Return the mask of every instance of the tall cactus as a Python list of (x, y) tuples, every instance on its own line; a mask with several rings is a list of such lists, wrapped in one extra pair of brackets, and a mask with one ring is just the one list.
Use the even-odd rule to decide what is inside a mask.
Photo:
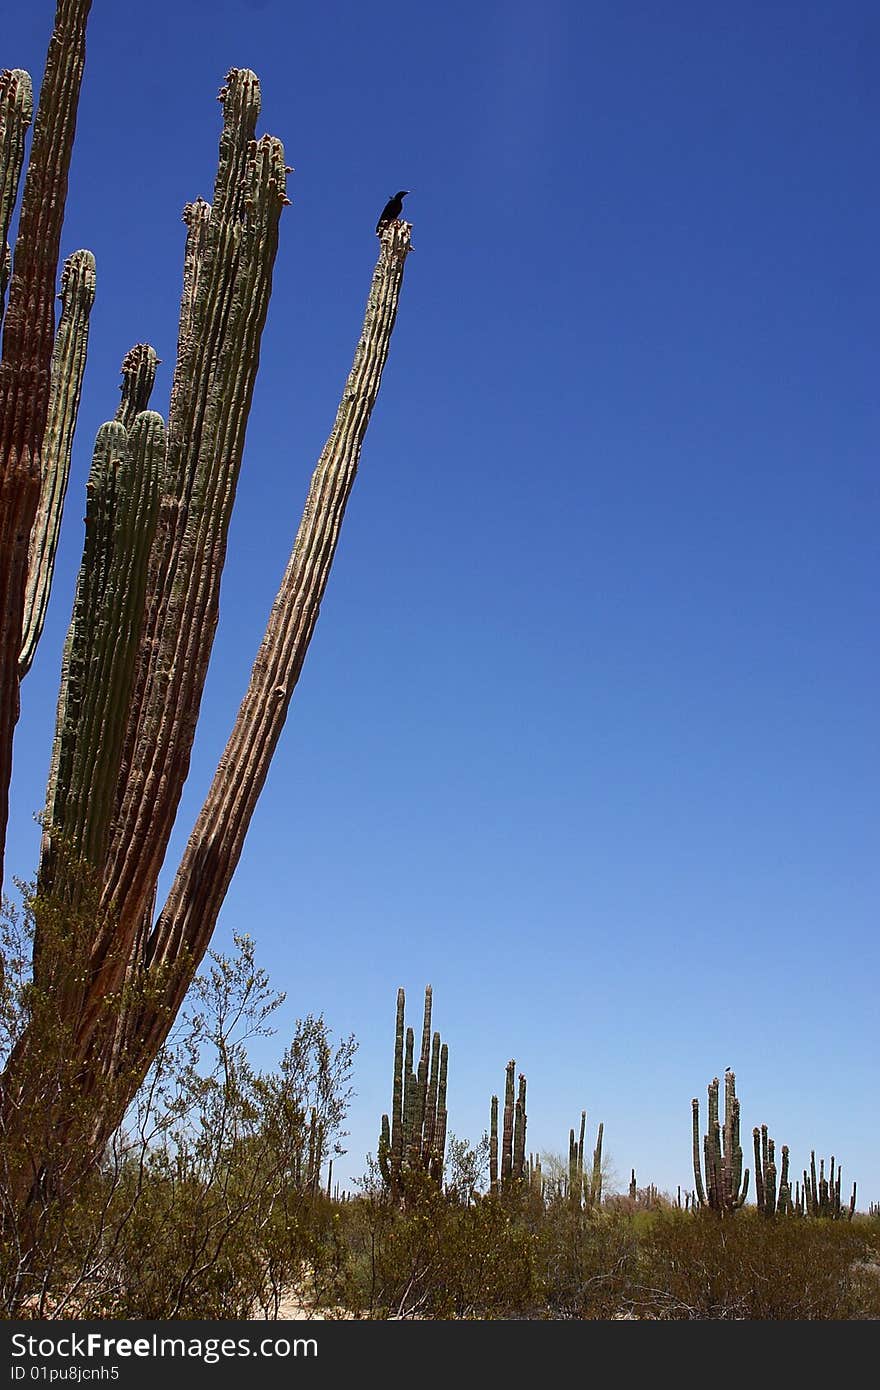
[(775, 1159), (775, 1144), (766, 1124), (753, 1129), (753, 1139), (755, 1166), (756, 1206), (768, 1217), (790, 1214), (794, 1208), (789, 1177), (789, 1148), (783, 1144), (781, 1152), (782, 1159), (777, 1188), (777, 1171)]
[(63, 218), (85, 54), (85, 31), (92, 0), (58, 0), (35, 121), (10, 272), (5, 243), (22, 164), (22, 145), (31, 110), (30, 84), (18, 69), (0, 77), (0, 255), (0, 301), (8, 285), (0, 360), (0, 883), (2, 878), (14, 731), (19, 711), (19, 684), (31, 535), (39, 504), (45, 464), (43, 450), (49, 412), (55, 325), (54, 304)]
[(735, 1074), (729, 1070), (725, 1074), (725, 1103), (723, 1129), (719, 1117), (719, 1079), (715, 1077), (708, 1087), (708, 1129), (703, 1141), (703, 1158), (705, 1165), (705, 1187), (700, 1163), (699, 1102), (695, 1097), (692, 1101), (692, 1140), (696, 1195), (701, 1207), (707, 1206), (721, 1215), (731, 1214), (743, 1206), (748, 1192), (749, 1170), (743, 1171), (743, 1157), (740, 1139), (740, 1104), (735, 1092)]
[(597, 1209), (602, 1203), (602, 1152), (604, 1124), (600, 1121), (597, 1132), (597, 1139), (589, 1169), (585, 1165), (585, 1141), (586, 1111), (582, 1109), (578, 1137), (576, 1142), (574, 1128), (569, 1131), (569, 1156), (567, 1194), (570, 1205), (577, 1209), (583, 1207), (589, 1210)]
[(500, 1175), (499, 1179), (498, 1096), (492, 1095), (490, 1103), (490, 1192), (507, 1191), (522, 1183), (528, 1176), (526, 1161), (526, 1078), (521, 1073), (516, 1085), (516, 1061), (512, 1059), (506, 1064), (505, 1079), (505, 1093), (500, 1150)]
[[(294, 545), (229, 741), (160, 913), (154, 917), (156, 887), (188, 766), (217, 619), (221, 573), (270, 291), (287, 172), (281, 143), (273, 137), (254, 138), (261, 93), (254, 73), (232, 68), (221, 93), (223, 123), (213, 205), (198, 199), (184, 210), (187, 229), (176, 360), (167, 425), (147, 405), (157, 359), (153, 349), (141, 343), (125, 358), (121, 407), (99, 433), (90, 479), (84, 553), (64, 659), (36, 903), (54, 912), (75, 899), (83, 860), (99, 895), (83, 967), (64, 975), (65, 960), (42, 946), (39, 917), (34, 986), (53, 1002), (76, 1084), (77, 1143), (65, 1143), (69, 1127), (57, 1109), (38, 1106), (16, 1192), (48, 1169), (43, 1148), (53, 1143), (57, 1161), (80, 1167), (100, 1153), (168, 1032), (213, 931), (298, 680), (319, 611), (391, 341), (410, 238), (410, 224), (396, 220), (383, 229), (360, 338), (331, 434), (316, 466)], [(422, 1084), (403, 1077), (402, 1114), (429, 1126), (423, 1137), (435, 1172), (445, 1147), (447, 1050), (428, 1041)], [(26, 1033), (6, 1068), (2, 1120), (9, 1136), (24, 1105), (31, 1037)], [(18, 301), (14, 274), (6, 334)]]
[(405, 994), (402, 988), (398, 990), (397, 1003), (391, 1120), (387, 1114), (382, 1115), (378, 1152), (380, 1173), (395, 1202), (404, 1199), (407, 1173), (426, 1171), (438, 1185), (442, 1183), (447, 1123), (446, 1095), (447, 1091), (448, 1047), (441, 1043), (439, 1032), (431, 1033), (432, 989), (428, 984), (425, 994), (420, 1053), (417, 1070), (413, 1069), (414, 1049), (413, 1028), (404, 1029)]
[(809, 1173), (804, 1169), (803, 1178), (802, 1208), (805, 1215), (814, 1218), (825, 1218), (833, 1220), (852, 1220), (856, 1207), (857, 1186), (854, 1181), (849, 1204), (843, 1205), (841, 1198), (842, 1167), (835, 1165), (835, 1156), (831, 1157), (828, 1177), (825, 1173), (825, 1160), (821, 1158), (817, 1177), (815, 1150), (811, 1152), (811, 1157)]

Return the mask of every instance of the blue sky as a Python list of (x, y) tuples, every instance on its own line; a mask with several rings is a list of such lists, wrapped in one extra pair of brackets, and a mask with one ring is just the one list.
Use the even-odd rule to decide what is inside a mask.
[[(764, 1121), (800, 1171), (814, 1147), (859, 1181), (859, 1207), (880, 1199), (880, 1138), (876, 1102), (878, 945), (878, 320), (880, 15), (874, 3), (519, 2), (422, 5), (153, 0), (148, 12), (95, 0), (62, 250), (93, 249), (99, 285), (53, 602), (18, 725), (7, 870), (27, 876), (35, 865), (60, 661), (82, 541), (82, 501), (94, 430), (116, 409), (120, 359), (133, 341), (150, 340), (163, 360), (153, 404), (165, 412), (174, 352), (186, 200), (211, 195), (220, 113), (214, 98), (230, 65), (254, 67), (264, 88), (260, 131), (280, 135), (293, 168), (198, 740), (163, 882), (167, 885), (233, 720), (354, 350), (375, 253), (374, 220), (390, 193), (409, 186), (413, 239), (394, 342), (316, 634), (214, 943), (248, 930), (276, 987), (288, 991), (279, 1034), (257, 1058), (274, 1061), (296, 1016), (322, 1011), (337, 1037), (354, 1031), (360, 1043), (342, 1181), (361, 1175), (390, 1099), (395, 993), (402, 984), (416, 1026), (425, 983), (434, 985), (435, 1023), (450, 1046), (449, 1125), (476, 1140), (511, 1056), (528, 1078), (528, 1148), (561, 1150), (584, 1107), (591, 1135), (600, 1119), (619, 1180), (690, 1186), (690, 1100), (729, 1065), (736, 1069), (745, 1133)], [(3, 63), (41, 74), (53, 5), (41, 0), (5, 17)]]

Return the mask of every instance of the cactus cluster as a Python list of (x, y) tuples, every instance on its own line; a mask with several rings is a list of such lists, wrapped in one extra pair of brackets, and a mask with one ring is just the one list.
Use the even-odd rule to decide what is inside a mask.
[(699, 1103), (695, 1097), (692, 1101), (692, 1147), (696, 1196), (701, 1207), (707, 1207), (721, 1215), (730, 1214), (743, 1206), (748, 1192), (749, 1170), (743, 1171), (743, 1155), (740, 1139), (740, 1104), (735, 1092), (735, 1074), (730, 1070), (725, 1072), (724, 1115), (723, 1127), (719, 1115), (719, 1080), (716, 1076), (708, 1086), (708, 1127), (702, 1145), (705, 1168), (705, 1184), (701, 1167)]
[(604, 1124), (599, 1122), (596, 1145), (593, 1150), (590, 1167), (586, 1168), (584, 1145), (585, 1139), (586, 1111), (582, 1109), (578, 1137), (576, 1142), (574, 1128), (569, 1131), (569, 1152), (567, 1198), (571, 1205), (578, 1209), (595, 1210), (602, 1204), (602, 1151)]
[(781, 1169), (777, 1177), (774, 1140), (769, 1137), (767, 1124), (753, 1128), (753, 1138), (755, 1166), (756, 1205), (767, 1217), (792, 1214), (794, 1206), (789, 1176), (789, 1148), (784, 1144), (781, 1149)]
[(417, 1070), (414, 1065), (414, 1030), (405, 1026), (405, 994), (402, 988), (398, 990), (396, 1019), (391, 1117), (383, 1113), (378, 1149), (379, 1171), (394, 1201), (400, 1201), (405, 1195), (406, 1176), (410, 1172), (426, 1172), (438, 1185), (442, 1185), (447, 1125), (446, 1095), (447, 1091), (448, 1047), (441, 1041), (439, 1032), (431, 1033), (432, 987), (428, 985), (425, 991), (422, 1036)]
[[(507, 1062), (505, 1080), (505, 1098), (502, 1122), (499, 1177), (498, 1096), (493, 1094), (490, 1103), (490, 1143), (489, 1154), (490, 1176), (490, 1192), (494, 1194), (509, 1190), (523, 1183), (527, 1176), (526, 1159), (526, 1077), (520, 1073), (516, 1087), (516, 1064), (514, 1059)], [(533, 1170), (527, 1175), (532, 1182)]]
[(831, 1156), (828, 1177), (825, 1173), (825, 1160), (821, 1158), (817, 1175), (815, 1151), (811, 1151), (810, 1168), (803, 1171), (803, 1186), (796, 1191), (795, 1209), (798, 1214), (813, 1218), (825, 1218), (833, 1220), (851, 1220), (855, 1212), (857, 1187), (854, 1181), (849, 1204), (842, 1203), (841, 1192), (842, 1168), (835, 1165), (835, 1157)]

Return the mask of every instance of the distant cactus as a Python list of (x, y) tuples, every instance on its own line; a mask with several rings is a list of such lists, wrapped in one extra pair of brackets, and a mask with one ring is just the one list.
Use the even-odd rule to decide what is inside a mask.
[(577, 1209), (593, 1210), (601, 1206), (602, 1192), (602, 1151), (604, 1124), (600, 1122), (590, 1168), (586, 1169), (584, 1148), (585, 1140), (586, 1110), (581, 1111), (579, 1133), (576, 1141), (574, 1128), (569, 1131), (569, 1153), (567, 1191), (566, 1196), (571, 1206)]
[(707, 1206), (721, 1215), (730, 1214), (743, 1207), (748, 1190), (749, 1170), (743, 1171), (743, 1156), (740, 1141), (740, 1104), (735, 1094), (735, 1074), (729, 1070), (725, 1074), (725, 1108), (723, 1129), (719, 1117), (719, 1079), (715, 1077), (708, 1087), (708, 1129), (703, 1141), (703, 1157), (705, 1165), (705, 1185), (700, 1160), (699, 1103), (695, 1097), (692, 1102), (692, 1141), (696, 1196), (701, 1207)]
[(825, 1174), (825, 1160), (821, 1158), (817, 1177), (815, 1150), (811, 1152), (811, 1157), (809, 1173), (804, 1169), (802, 1192), (798, 1194), (801, 1213), (812, 1218), (825, 1218), (833, 1220), (852, 1220), (856, 1207), (857, 1186), (854, 1181), (849, 1205), (842, 1204), (841, 1197), (842, 1168), (835, 1168), (835, 1156), (831, 1157), (828, 1178)]
[(789, 1150), (787, 1144), (781, 1147), (782, 1162), (777, 1191), (777, 1172), (775, 1160), (775, 1145), (773, 1139), (769, 1137), (767, 1125), (753, 1128), (753, 1137), (755, 1164), (756, 1206), (768, 1217), (791, 1214), (794, 1208), (789, 1178)]
[(447, 1126), (447, 1093), (448, 1047), (441, 1043), (439, 1031), (431, 1034), (432, 988), (428, 985), (425, 991), (422, 1037), (418, 1069), (413, 1070), (414, 1036), (412, 1028), (404, 1028), (405, 994), (402, 988), (398, 990), (396, 1018), (391, 1120), (386, 1113), (382, 1116), (378, 1152), (380, 1173), (395, 1202), (404, 1198), (406, 1173), (414, 1171), (426, 1171), (438, 1185), (442, 1184)]
[(498, 1123), (499, 1099), (493, 1094), (490, 1103), (490, 1192), (507, 1191), (531, 1178), (526, 1163), (526, 1077), (521, 1074), (516, 1088), (516, 1062), (512, 1059), (507, 1063), (505, 1077), (505, 1099), (503, 1113), (501, 1142), (499, 1156)]

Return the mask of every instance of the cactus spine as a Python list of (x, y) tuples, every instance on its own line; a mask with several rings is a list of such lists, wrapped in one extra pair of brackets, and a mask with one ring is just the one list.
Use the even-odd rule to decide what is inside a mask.
[(398, 989), (391, 1120), (386, 1113), (382, 1115), (378, 1152), (380, 1174), (395, 1202), (404, 1199), (407, 1172), (426, 1171), (438, 1185), (442, 1184), (447, 1122), (446, 1097), (447, 1091), (448, 1047), (441, 1043), (439, 1031), (431, 1034), (432, 988), (428, 985), (425, 991), (423, 1023), (418, 1069), (414, 1071), (414, 1034), (412, 1028), (404, 1029), (405, 995), (403, 989)]
[(728, 1070), (725, 1074), (725, 1104), (723, 1129), (719, 1117), (719, 1079), (715, 1077), (708, 1087), (708, 1130), (703, 1140), (703, 1155), (705, 1166), (705, 1188), (700, 1166), (699, 1121), (699, 1102), (695, 1097), (692, 1102), (692, 1121), (693, 1153), (696, 1195), (701, 1207), (707, 1206), (721, 1215), (730, 1214), (742, 1207), (746, 1199), (749, 1179), (749, 1169), (743, 1174), (743, 1158), (740, 1140), (740, 1104), (735, 1092), (735, 1074)]

